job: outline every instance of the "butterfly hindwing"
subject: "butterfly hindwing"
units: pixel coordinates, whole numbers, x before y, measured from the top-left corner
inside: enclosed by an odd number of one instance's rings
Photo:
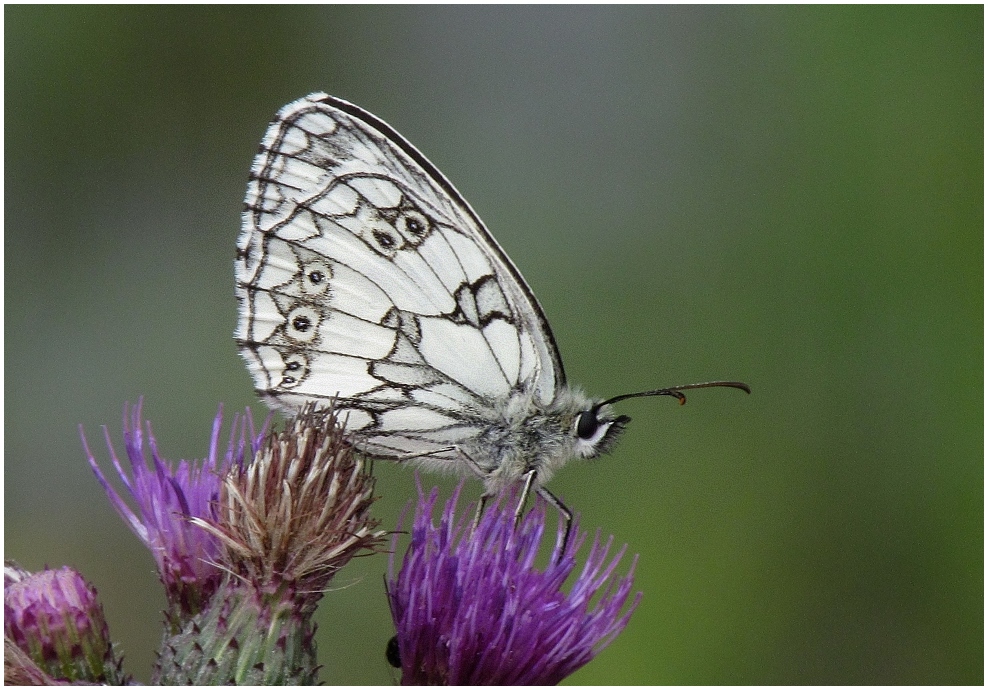
[[[518,272],[455,189],[425,158],[387,125],[347,102],[315,93],[283,108],[268,130],[252,168],[236,265],[239,317],[236,338],[261,395],[274,405],[293,412],[307,401],[338,397],[349,430],[358,434],[369,453],[391,458],[441,451],[478,435],[499,401],[522,389],[547,404],[564,381],[561,363],[542,311]]]

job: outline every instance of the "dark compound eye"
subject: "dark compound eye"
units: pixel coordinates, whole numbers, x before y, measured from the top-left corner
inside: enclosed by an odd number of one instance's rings
[[[599,426],[595,410],[588,410],[581,413],[578,418],[576,428],[577,434],[581,439],[588,440],[592,438],[597,433]]]
[[[400,668],[402,667],[397,636],[393,636],[388,640],[385,651],[386,658],[389,664],[395,668]]]

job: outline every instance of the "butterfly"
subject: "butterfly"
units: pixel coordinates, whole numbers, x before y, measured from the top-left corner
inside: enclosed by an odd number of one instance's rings
[[[516,483],[523,485],[516,518],[530,492],[538,493],[570,520],[570,510],[543,486],[556,470],[574,458],[593,458],[609,451],[630,419],[615,412],[612,404],[631,397],[669,395],[685,401],[684,389],[723,386],[751,391],[743,382],[716,381],[622,395],[606,399],[591,398],[566,382],[563,365],[546,316],[528,284],[464,198],[431,162],[391,127],[359,106],[318,92],[284,106],[268,128],[251,169],[235,263],[235,288],[239,311],[235,338],[260,397],[273,407],[292,414],[307,403],[336,404],[348,436],[363,454],[481,478],[485,489],[478,510],[496,492]]]

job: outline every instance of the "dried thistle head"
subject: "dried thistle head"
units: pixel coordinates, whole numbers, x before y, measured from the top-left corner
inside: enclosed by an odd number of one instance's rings
[[[333,407],[318,409],[309,404],[280,432],[268,434],[252,462],[233,468],[222,484],[216,519],[196,521],[219,538],[226,550],[222,565],[237,576],[251,580],[269,591],[287,586],[297,593],[320,593],[338,569],[355,556],[375,549],[383,540],[385,532],[375,530],[380,522],[370,517],[374,483],[368,464],[354,453],[344,436]]]

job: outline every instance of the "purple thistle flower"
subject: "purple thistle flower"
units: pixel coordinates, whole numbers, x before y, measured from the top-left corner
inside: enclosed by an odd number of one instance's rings
[[[143,543],[151,550],[170,604],[173,623],[198,611],[218,587],[224,573],[215,565],[222,547],[216,537],[192,522],[192,518],[214,519],[223,476],[234,465],[239,465],[256,452],[264,432],[257,433],[249,409],[242,418],[235,414],[225,455],[220,455],[219,440],[222,423],[222,404],[214,420],[207,457],[200,464],[183,460],[172,466],[160,456],[150,423],[146,425],[151,457],[150,465],[147,458],[141,413],[142,400],[132,408],[125,404],[123,418],[123,437],[130,473],[126,470],[115,452],[107,428],[103,427],[114,468],[136,507],[132,508],[111,485],[99,467],[80,427],[83,444],[90,466],[118,513]]]
[[[419,484],[419,497],[410,544],[399,573],[394,575],[394,554],[389,568],[388,593],[397,632],[397,658],[402,668],[402,684],[483,685],[554,685],[587,663],[622,631],[642,596],[639,591],[625,614],[620,613],[631,591],[636,556],[627,575],[619,579],[614,572],[627,547],[623,547],[608,561],[612,538],[602,545],[598,531],[586,561],[567,594],[561,588],[577,565],[576,554],[586,537],[575,518],[567,545],[563,545],[563,524],[559,525],[554,546],[544,569],[535,566],[545,527],[546,503],[539,498],[515,530],[514,501],[516,491],[508,490],[489,506],[473,532],[471,510],[456,518],[456,505],[462,484],[447,503],[438,526],[431,523],[439,489],[425,496]]]

